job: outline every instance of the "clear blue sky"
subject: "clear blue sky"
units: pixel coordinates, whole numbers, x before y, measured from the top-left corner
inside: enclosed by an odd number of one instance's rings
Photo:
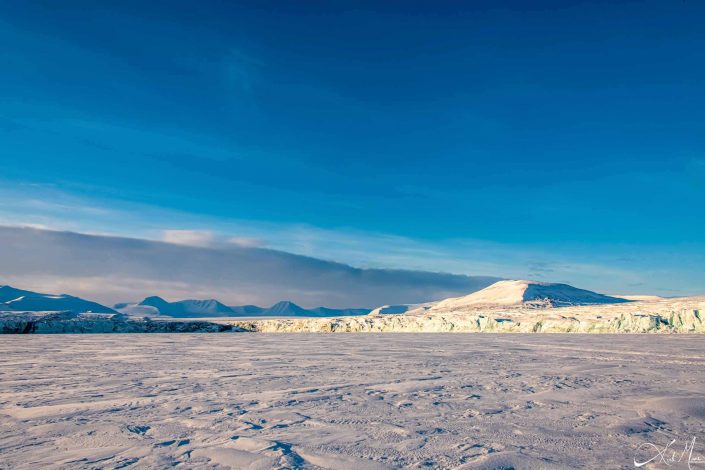
[[[331,242],[321,235],[318,245],[290,246],[261,227],[307,226],[313,231],[356,237],[359,253],[370,239],[400,239],[434,250],[446,250],[448,260],[468,258],[467,267],[432,262],[427,250],[416,263],[408,250],[398,261],[406,267],[500,275],[470,261],[463,242],[487,243],[518,255],[530,249],[556,257],[556,262],[592,262],[633,272],[659,271],[662,279],[691,279],[690,291],[704,279],[705,230],[705,4],[701,1],[567,1],[407,2],[141,2],[81,2],[5,1],[0,6],[0,164],[0,185],[5,187],[2,223],[28,223],[58,200],[70,200],[101,209],[54,214],[54,220],[85,231],[140,235],[138,227],[162,223],[164,229],[209,229],[232,237],[256,231],[269,245],[357,264],[375,261],[328,249]],[[100,220],[100,210],[119,210],[130,216],[118,228]],[[649,279],[628,280],[612,278],[615,289],[635,290]],[[526,263],[542,263],[533,259],[514,262],[514,273],[530,274]],[[559,280],[578,281],[566,274]]]

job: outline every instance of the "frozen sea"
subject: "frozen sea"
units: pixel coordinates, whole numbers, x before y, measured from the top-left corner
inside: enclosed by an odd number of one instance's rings
[[[78,468],[340,468],[630,468],[653,457],[654,468],[689,468],[705,468],[705,335],[458,334],[418,333],[296,334],[219,333],[214,334],[0,335],[0,469]],[[679,461],[659,462],[675,450]]]

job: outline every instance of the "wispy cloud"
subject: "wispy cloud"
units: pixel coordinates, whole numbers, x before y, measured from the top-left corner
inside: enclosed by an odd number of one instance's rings
[[[162,240],[169,243],[203,247],[212,245],[215,238],[213,232],[198,230],[177,230],[172,229],[162,231]]]

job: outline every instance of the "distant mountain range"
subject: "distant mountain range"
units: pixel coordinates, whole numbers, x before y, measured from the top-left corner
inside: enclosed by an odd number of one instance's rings
[[[253,305],[233,306],[228,306],[214,299],[198,300],[193,299],[169,302],[160,297],[152,296],[146,298],[137,304],[118,304],[114,307],[121,312],[135,314],[159,314],[165,316],[186,318],[205,317],[254,316],[286,316],[309,317],[345,316],[354,315],[367,315],[371,309],[335,309],[323,307],[319,307],[312,309],[305,309],[290,301],[281,301],[268,308]]]
[[[117,313],[116,311],[103,305],[76,297],[64,294],[56,295],[45,294],[13,288],[9,285],[0,286],[0,311],[67,311],[82,312],[105,313]]]
[[[233,317],[268,316],[272,317],[279,316],[315,317],[362,315],[368,314],[371,309],[336,309],[321,307],[305,309],[290,301],[281,301],[268,308],[252,305],[228,306],[214,299],[197,300],[193,299],[169,302],[158,296],[150,296],[138,303],[120,303],[111,308],[98,303],[65,294],[57,295],[46,294],[23,290],[4,285],[0,289],[0,311],[37,312],[62,311],[80,313],[121,313],[140,316],[165,316],[179,318]]]
[[[451,311],[462,311],[484,306],[491,307],[527,306],[537,308],[619,303],[638,300],[600,294],[568,285],[525,280],[504,280],[466,296],[413,305],[387,305],[374,310],[353,308],[337,309],[321,307],[306,309],[290,301],[281,301],[267,308],[253,305],[229,306],[214,299],[197,300],[193,299],[169,302],[159,296],[150,296],[138,303],[128,303],[116,304],[113,309],[97,303],[65,294],[51,295],[18,289],[8,286],[0,286],[0,311],[18,311],[22,312],[57,311],[104,313],[121,313],[133,316],[157,316],[181,318],[236,317],[329,317],[366,315],[372,312],[376,315],[395,314],[429,313]]]

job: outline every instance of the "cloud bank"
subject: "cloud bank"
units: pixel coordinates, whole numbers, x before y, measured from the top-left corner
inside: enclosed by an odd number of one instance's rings
[[[51,292],[62,291],[110,304],[121,301],[137,300],[148,295],[161,295],[171,300],[198,297],[213,297],[231,305],[250,303],[268,305],[283,299],[291,300],[307,307],[324,306],[337,307],[372,307],[392,303],[415,303],[469,293],[493,283],[497,278],[482,276],[470,276],[409,270],[373,269],[360,269],[348,265],[280,251],[238,244],[210,247],[183,244],[183,237],[176,237],[182,243],[171,243],[148,240],[15,227],[0,227],[0,284],[14,284],[18,287]]]

